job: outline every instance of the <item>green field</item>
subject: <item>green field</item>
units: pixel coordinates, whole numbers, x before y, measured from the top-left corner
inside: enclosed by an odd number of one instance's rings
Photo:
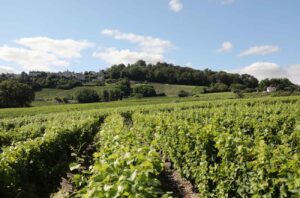
[[[69,98],[73,98],[78,90],[82,89],[83,88],[87,88],[92,89],[100,93],[105,89],[108,89],[113,87],[115,85],[107,85],[105,86],[97,86],[77,87],[69,90],[57,89],[51,89],[45,88],[40,91],[36,92],[36,100],[32,104],[33,107],[44,106],[57,105],[58,103],[53,99],[56,97],[62,98],[66,97]],[[189,93],[191,93],[193,89],[198,86],[180,85],[173,85],[154,83],[150,83],[148,84],[153,85],[157,93],[164,93],[169,97],[173,97],[170,99],[163,99],[163,101],[169,100],[173,100],[178,94],[181,90],[183,90]],[[202,98],[206,98],[205,96]],[[148,99],[145,100],[148,101]]]
[[[137,98],[126,98],[121,101],[103,102],[84,104],[58,104],[52,100],[46,101],[35,101],[32,103],[32,107],[26,108],[8,108],[0,109],[0,118],[11,118],[16,117],[29,116],[41,114],[56,113],[78,111],[91,110],[95,109],[99,109],[99,110],[112,108],[115,109],[121,107],[142,106],[154,104],[168,104],[188,102],[197,101],[215,101],[232,99],[236,98],[235,94],[231,92],[224,92],[222,93],[199,94],[195,97],[190,97],[182,98],[174,96],[168,97],[158,97],[135,99]],[[273,98],[271,94],[250,93],[245,94],[245,98]]]
[[[61,98],[66,97],[70,98],[75,95],[75,93],[79,90],[83,88],[84,87],[77,87],[69,90],[57,89],[51,89],[45,88],[40,91],[36,92],[36,98],[41,98],[46,100],[49,99],[51,100],[56,97],[60,97]],[[197,86],[181,85],[173,85],[154,83],[150,83],[148,84],[153,85],[157,93],[164,93],[168,96],[177,96],[180,90],[184,90],[190,93]],[[84,88],[87,88],[92,89],[100,93],[101,92],[105,89],[108,89],[113,87],[113,85],[107,85],[105,86],[88,86]]]
[[[164,93],[168,96],[177,96],[180,91],[183,90],[189,93],[191,93],[194,88],[198,87],[202,87],[205,88],[203,86],[199,86],[181,85],[164,84],[156,83],[148,83],[154,87],[157,93]]]
[[[123,107],[136,106],[155,104],[166,104],[179,103],[191,101],[200,101],[215,100],[235,98],[234,94],[230,92],[220,93],[208,94],[202,95],[198,97],[188,97],[184,98],[174,97],[161,97],[145,98],[139,99],[131,98],[125,99],[121,101],[103,102],[96,103],[82,104],[58,104],[52,101],[36,101],[33,103],[33,107],[25,108],[10,108],[0,109],[0,118],[12,117],[28,116],[40,114],[55,113],[61,112],[80,111],[97,109],[101,110],[102,109]]]

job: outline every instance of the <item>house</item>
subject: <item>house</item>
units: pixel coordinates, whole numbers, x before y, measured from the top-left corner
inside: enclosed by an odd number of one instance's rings
[[[35,71],[30,71],[29,74],[29,76],[34,77],[36,77],[41,75],[45,72]]]
[[[86,80],[85,79],[85,78],[84,74],[80,73],[76,73],[76,79],[82,81]]]
[[[269,86],[269,88],[268,86],[266,91],[269,93],[274,92],[276,91],[276,87]]]

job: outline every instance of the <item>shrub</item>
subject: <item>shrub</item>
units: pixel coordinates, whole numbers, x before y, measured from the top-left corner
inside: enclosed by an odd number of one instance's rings
[[[63,103],[63,100],[59,97],[55,97],[54,100],[58,103]]]
[[[156,92],[153,86],[144,84],[140,85],[135,85],[133,88],[133,93],[134,95],[138,94],[142,94],[143,97],[152,97],[156,96]]]
[[[225,92],[230,90],[229,89],[227,85],[223,83],[217,83],[213,84],[208,88],[205,89],[204,92],[207,93],[221,92]]]
[[[76,93],[76,97],[75,97],[79,103],[86,103],[97,102],[99,101],[99,97],[96,91],[91,89],[89,89],[85,88],[80,90]]]
[[[180,90],[178,94],[179,97],[188,97],[189,95],[189,93],[183,90]]]

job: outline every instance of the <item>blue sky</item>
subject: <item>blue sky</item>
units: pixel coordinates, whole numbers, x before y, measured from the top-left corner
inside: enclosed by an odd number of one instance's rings
[[[142,58],[149,62],[164,61],[176,64],[200,69],[209,68],[215,70],[223,70],[232,72],[247,73],[254,75],[260,79],[268,77],[289,77],[293,82],[300,83],[300,39],[300,1],[266,0],[150,0],[57,0],[45,1],[37,0],[2,0],[0,8],[0,72],[16,72],[34,70],[46,70],[50,71],[67,70],[82,71],[103,69],[115,63],[130,63]]]

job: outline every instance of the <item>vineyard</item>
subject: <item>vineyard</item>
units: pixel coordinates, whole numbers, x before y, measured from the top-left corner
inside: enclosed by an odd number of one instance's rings
[[[180,103],[113,108],[46,114],[14,118],[4,118],[0,122],[0,197],[127,197],[178,197],[172,188],[166,188],[164,177],[167,165],[169,170],[179,172],[181,177],[190,182],[197,197],[300,197],[300,97],[287,97],[231,100],[221,101],[196,101]]]

